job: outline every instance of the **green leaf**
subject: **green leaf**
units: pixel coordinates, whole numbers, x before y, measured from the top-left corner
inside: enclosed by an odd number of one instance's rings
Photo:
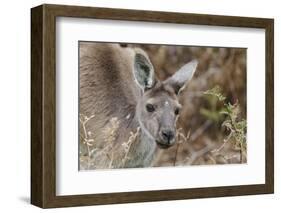
[[[211,89],[204,92],[203,94],[206,95],[210,95],[216,97],[219,101],[223,101],[227,98],[221,94],[221,88],[219,86],[215,86],[215,87]]]

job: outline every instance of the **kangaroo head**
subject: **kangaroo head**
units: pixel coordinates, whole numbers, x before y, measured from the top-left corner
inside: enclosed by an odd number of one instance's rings
[[[191,79],[197,67],[197,61],[192,61],[186,64],[170,77],[164,81],[161,81],[156,78],[153,66],[148,57],[143,51],[137,50],[135,55],[133,71],[136,82],[141,88],[143,92],[141,97],[138,101],[136,109],[136,113],[142,131],[148,136],[155,141],[160,148],[167,148],[175,144],[176,130],[176,122],[181,106],[178,99],[180,93]]]

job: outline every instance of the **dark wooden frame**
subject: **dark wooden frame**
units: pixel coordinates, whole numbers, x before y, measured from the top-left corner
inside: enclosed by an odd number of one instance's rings
[[[239,17],[175,13],[133,10],[85,7],[56,5],[42,5],[31,9],[31,203],[43,208],[105,204],[139,202],[170,200],[227,196],[262,194],[274,192],[274,19]],[[266,35],[266,136],[266,169],[266,183],[257,185],[229,186],[188,189],[177,189],[153,191],[114,193],[82,195],[56,196],[56,102],[56,70],[55,66],[56,62],[56,43],[55,39],[56,35],[56,17],[73,17],[103,19],[137,21],[170,23],[236,27],[259,28],[265,29]]]

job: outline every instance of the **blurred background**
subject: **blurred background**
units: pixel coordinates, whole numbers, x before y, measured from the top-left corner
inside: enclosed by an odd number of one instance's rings
[[[164,80],[171,75],[186,63],[194,59],[198,60],[199,64],[194,76],[187,88],[181,94],[180,101],[183,106],[180,115],[177,125],[179,130],[178,139],[180,142],[175,146],[167,150],[157,150],[157,156],[154,161],[154,166],[168,166],[217,164],[244,163],[247,161],[246,124],[246,48],[240,48],[193,47],[185,46],[175,46],[135,44],[121,44],[121,46],[139,47],[145,50],[148,54],[155,68],[155,72],[160,80]]]

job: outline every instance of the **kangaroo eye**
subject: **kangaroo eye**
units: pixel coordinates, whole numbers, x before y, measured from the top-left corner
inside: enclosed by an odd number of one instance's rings
[[[179,113],[179,108],[176,108],[175,111],[175,115],[178,115]]]
[[[151,104],[147,104],[146,106],[146,110],[149,112],[151,112],[155,111],[155,107]]]

